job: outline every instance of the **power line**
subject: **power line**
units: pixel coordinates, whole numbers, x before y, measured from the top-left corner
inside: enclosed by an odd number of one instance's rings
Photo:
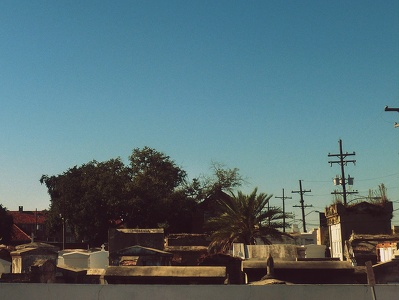
[[[399,175],[399,173],[396,173],[388,175],[375,178],[361,179],[357,179],[357,181],[369,181],[374,180],[381,179],[389,177],[393,177],[394,176]]]
[[[378,177],[372,178],[358,179],[356,180],[360,182],[365,181],[369,181],[391,177],[399,175],[399,173],[392,173],[394,174],[390,174]],[[328,180],[311,180],[305,179],[304,182],[315,183],[329,183],[332,181]]]

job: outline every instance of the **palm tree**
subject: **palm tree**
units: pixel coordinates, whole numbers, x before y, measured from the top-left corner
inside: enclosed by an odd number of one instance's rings
[[[256,244],[256,238],[260,238],[265,244],[271,244],[270,238],[280,239],[284,235],[288,235],[278,230],[283,228],[283,219],[288,217],[280,208],[268,207],[269,200],[273,196],[263,193],[257,194],[257,188],[249,195],[245,195],[240,191],[235,195],[232,193],[230,197],[226,197],[222,200],[217,200],[218,207],[217,216],[209,219],[206,224],[211,233],[211,241],[210,248],[212,252],[226,252],[230,247],[233,242],[238,242],[250,245]]]

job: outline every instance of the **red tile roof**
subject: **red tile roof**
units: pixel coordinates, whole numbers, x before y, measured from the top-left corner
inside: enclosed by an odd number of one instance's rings
[[[44,224],[46,217],[45,213],[41,211],[8,211],[8,214],[12,215],[13,219],[13,222],[18,225],[23,224]]]
[[[31,239],[29,235],[28,235],[16,225],[14,223],[13,225],[13,231],[12,242],[30,241],[31,241]]]

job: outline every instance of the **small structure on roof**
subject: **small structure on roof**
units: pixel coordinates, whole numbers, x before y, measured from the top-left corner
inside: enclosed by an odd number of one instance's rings
[[[63,264],[70,267],[80,268],[84,269],[88,269],[89,267],[90,257],[90,253],[87,251],[81,250],[83,251],[77,250],[76,251],[64,253],[62,256],[63,258]]]
[[[50,260],[56,265],[59,248],[48,244],[42,243],[31,243],[20,245],[15,247],[16,250],[11,252],[12,262],[12,273],[29,273],[31,266],[35,264],[36,261],[41,260]]]
[[[54,283],[56,279],[56,266],[54,261],[50,259],[37,259],[33,264],[31,267],[30,273],[31,278],[30,282],[39,283]]]
[[[108,238],[109,247],[108,249],[110,254],[131,246],[139,245],[145,247],[161,250],[165,249],[164,248],[164,229],[160,228],[154,229],[119,229],[111,228],[108,233],[109,239]]]
[[[399,241],[399,234],[358,234],[353,232],[349,238],[345,245],[345,256],[357,265],[364,266],[366,261],[370,261],[374,264],[381,260],[378,254],[378,245],[388,244],[392,244]]]
[[[233,256],[238,257],[245,259],[267,259],[270,253],[275,259],[284,260],[289,260],[294,261],[303,254],[303,258],[305,255],[305,249],[297,245],[287,244],[258,245],[245,245],[242,243],[233,243]]]
[[[65,265],[57,265],[57,270],[61,277],[57,279],[64,283],[69,283],[80,284],[85,282],[85,278],[87,274],[88,269],[78,268]]]
[[[199,258],[208,254],[208,248],[210,241],[209,236],[205,234],[189,234],[183,233],[181,234],[171,234],[167,236],[166,241],[165,249],[164,250],[173,254],[172,265],[187,266],[194,266],[198,265]]]
[[[377,253],[377,260],[381,262],[386,262],[390,261],[395,258],[395,253],[399,248],[399,241],[383,241],[385,242],[378,243],[376,247]]]
[[[109,252],[105,250],[105,246],[103,245],[102,245],[100,250],[94,251],[92,250],[90,253],[90,260],[89,265],[90,269],[104,269],[108,267],[109,265]]]
[[[110,262],[110,266],[170,266],[172,260],[173,254],[168,252],[156,249],[144,247],[137,245],[129,247],[120,250],[116,252],[111,253],[109,257]]]
[[[58,265],[63,265],[71,267],[79,268],[84,269],[104,269],[108,267],[109,263],[109,258],[108,251],[106,251],[103,244],[100,250],[96,249],[84,250],[85,249],[65,250],[60,252],[58,259]]]
[[[243,272],[243,268],[242,259],[239,257],[235,257],[228,255],[219,253],[217,254],[211,254],[203,258],[199,265],[202,266],[219,266],[226,267],[226,271],[228,279],[226,283],[231,284],[245,284],[245,273]]]
[[[104,281],[104,276],[106,269],[98,269],[90,268],[92,269],[71,267],[66,265],[60,265],[57,267],[58,273],[62,275],[61,277],[57,278],[59,282],[69,283],[82,284],[106,284],[105,279]]]
[[[389,201],[382,201],[378,203],[361,202],[351,205],[345,205],[341,203],[334,204],[326,208],[325,213],[329,230],[331,250],[331,257],[339,258],[344,261],[345,240],[346,242],[353,231],[359,234],[391,234],[391,221],[393,209],[393,204]]]

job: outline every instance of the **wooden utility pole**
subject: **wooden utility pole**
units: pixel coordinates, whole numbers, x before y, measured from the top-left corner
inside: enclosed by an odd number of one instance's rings
[[[285,199],[292,199],[292,197],[286,197],[284,193],[284,187],[282,190],[282,197],[276,196],[274,197],[277,198],[282,199],[283,203],[283,231],[285,234],[286,230],[285,215]]]
[[[399,112],[399,108],[391,108],[387,106],[386,105],[384,110],[387,111],[394,111]],[[395,129],[396,128],[399,127],[399,125],[396,121],[394,124]]]
[[[302,211],[302,215],[303,229],[304,232],[307,232],[306,228],[305,213],[305,208],[310,207],[314,207],[311,205],[304,205],[304,201],[303,196],[306,192],[311,192],[311,190],[303,190],[302,187],[302,180],[299,180],[300,191],[292,191],[292,193],[299,193],[300,195],[300,206],[292,206],[295,207],[300,207]]]
[[[355,155],[355,152],[351,153],[345,152],[347,153],[343,153],[342,148],[342,141],[343,140],[339,139],[339,154],[328,154],[328,157],[335,156],[339,158],[339,160],[337,161],[329,161],[331,167],[333,163],[338,163],[341,167],[341,183],[343,191],[342,193],[345,207],[347,204],[347,194],[353,194],[358,192],[347,192],[346,189],[346,185],[345,172],[344,167],[348,164],[346,163],[351,163],[355,164],[357,160],[346,160],[346,157]],[[332,192],[332,194],[339,194],[341,193],[334,191],[336,192]]]

